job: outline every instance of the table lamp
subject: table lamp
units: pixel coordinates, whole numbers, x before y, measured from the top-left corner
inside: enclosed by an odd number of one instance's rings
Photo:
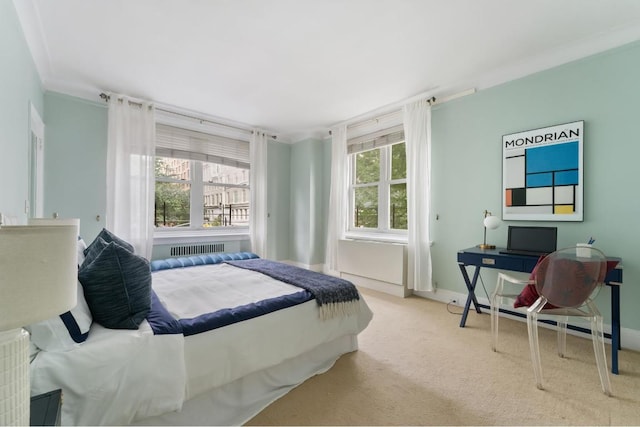
[[[79,236],[80,234],[80,218],[58,218],[57,216],[52,218],[29,218],[26,224],[35,226],[48,225],[72,225],[76,227],[76,235]]]
[[[77,287],[77,225],[38,225],[34,226],[0,226],[0,375],[2,382],[0,389],[0,425],[29,425],[30,409],[29,351],[29,334],[21,327],[59,315],[71,309],[76,305]]]
[[[496,247],[495,245],[487,244],[486,236],[487,234],[487,229],[496,229],[500,224],[500,219],[492,215],[492,213],[486,210],[484,212],[483,227],[484,225],[484,238],[483,243],[478,246],[482,249],[495,249]]]

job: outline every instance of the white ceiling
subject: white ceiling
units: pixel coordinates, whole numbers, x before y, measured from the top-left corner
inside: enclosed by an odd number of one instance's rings
[[[267,129],[290,139],[322,130],[372,111],[379,111],[418,95],[446,96],[468,88],[480,89],[635,40],[640,39],[640,0],[197,0],[13,0],[45,89],[97,100],[101,91],[120,93]]]

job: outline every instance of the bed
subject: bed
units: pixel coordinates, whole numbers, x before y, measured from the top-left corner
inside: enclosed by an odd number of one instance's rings
[[[319,302],[324,296],[290,283],[292,281],[341,280],[288,265],[260,259],[254,254],[245,252],[154,261],[151,265],[152,307],[136,329],[108,329],[93,319],[84,340],[63,348],[41,349],[35,351],[31,366],[32,395],[60,388],[64,394],[62,421],[64,425],[242,425],[271,403],[307,379],[330,368],[341,355],[357,350],[357,336],[369,323],[373,315],[361,295],[345,303]],[[255,267],[277,271],[285,271],[287,275],[276,279]]]

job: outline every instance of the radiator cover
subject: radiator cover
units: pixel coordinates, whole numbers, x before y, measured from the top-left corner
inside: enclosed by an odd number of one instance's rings
[[[406,296],[406,269],[406,245],[400,244],[355,240],[340,240],[338,244],[338,269],[342,277],[352,281],[357,285],[367,287],[401,296]]]

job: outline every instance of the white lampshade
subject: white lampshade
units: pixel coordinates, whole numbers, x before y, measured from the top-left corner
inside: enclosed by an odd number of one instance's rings
[[[63,313],[76,306],[77,286],[77,225],[61,225],[59,226],[8,226],[0,228],[0,303],[0,330],[7,330],[22,327]]]
[[[76,231],[76,235],[80,234],[80,218],[28,218],[28,225],[35,225],[33,226],[42,225],[75,225],[77,230]]]
[[[495,216],[491,215],[489,215],[484,218],[483,222],[485,227],[489,229],[494,229],[498,228],[501,222],[499,218]]]
[[[0,375],[2,382],[0,389],[0,425],[29,425],[30,402],[29,361],[29,335],[21,327],[65,313],[76,305],[77,291],[77,225],[59,225],[53,226],[43,225],[41,226],[6,226],[0,228],[0,356]]]
[[[498,218],[494,216],[487,210],[484,211],[483,226],[483,243],[478,246],[484,250],[490,249],[494,249],[497,247],[492,244],[487,244],[487,229],[494,229],[498,227],[501,222]]]

